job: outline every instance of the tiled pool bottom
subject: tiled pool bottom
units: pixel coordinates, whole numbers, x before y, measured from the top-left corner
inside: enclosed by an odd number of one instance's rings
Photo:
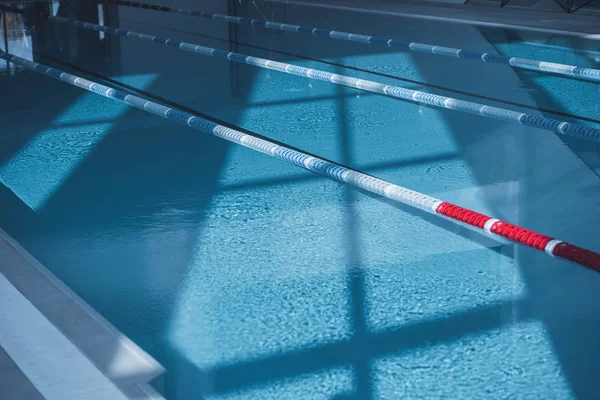
[[[1,162],[0,224],[107,318],[168,368],[164,391],[168,398],[264,399],[513,398],[594,398],[599,349],[593,328],[598,327],[597,276],[530,250],[500,244],[260,155],[39,76],[20,72],[1,82],[9,89],[0,101],[11,117],[3,122]],[[121,40],[117,80],[411,188],[595,249],[596,197],[600,192],[597,178],[554,134],[396,101],[328,85],[241,67],[232,83],[229,63],[179,54],[170,49]],[[487,66],[445,63],[443,69],[429,58],[396,53],[367,53],[353,46],[311,44],[310,52],[335,55],[340,64],[368,66],[435,83],[453,78],[452,84],[529,104],[533,102],[512,69],[496,69],[495,80],[472,79],[490,74]],[[259,39],[294,52],[307,49],[288,37],[269,39]],[[479,36],[452,34],[484,51],[493,48]],[[304,60],[292,60],[303,65],[336,69]],[[338,67],[343,74],[361,75]]]

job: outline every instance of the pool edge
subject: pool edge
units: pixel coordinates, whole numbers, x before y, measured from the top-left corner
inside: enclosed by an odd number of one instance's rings
[[[16,255],[22,261],[15,265],[0,262],[0,272],[16,289],[20,291],[31,304],[93,363],[95,367],[126,395],[135,395],[135,398],[162,398],[150,385],[151,381],[162,375],[165,371],[163,366],[122,333],[47,269],[4,230],[0,229],[0,242],[4,242]]]

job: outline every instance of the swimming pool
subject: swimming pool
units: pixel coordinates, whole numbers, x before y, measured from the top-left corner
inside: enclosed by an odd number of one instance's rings
[[[18,71],[2,76],[3,132],[0,149],[1,210],[0,224],[76,292],[168,369],[162,389],[168,398],[262,399],[277,398],[594,398],[599,349],[594,331],[600,325],[597,274],[530,249],[503,243],[245,149],[31,72]],[[397,100],[321,82],[192,54],[133,40],[119,39],[48,23],[37,27],[45,33],[30,42],[37,61],[114,85],[121,84],[215,118],[387,180],[598,251],[596,199],[600,191],[595,144],[515,124]],[[504,108],[546,116],[598,128],[597,84],[469,61],[245,27],[111,5],[106,22],[114,26]],[[519,43],[519,33],[396,18],[287,6],[260,10],[274,20],[420,41],[594,67],[600,66],[589,42],[576,40],[571,51],[543,36]],[[85,12],[67,16],[86,20]],[[227,13],[223,6],[208,10]],[[209,38],[229,38],[237,44]]]

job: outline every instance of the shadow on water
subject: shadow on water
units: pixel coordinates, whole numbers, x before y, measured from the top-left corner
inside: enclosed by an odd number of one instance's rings
[[[48,128],[54,118],[66,108],[78,100],[82,95],[81,91],[76,88],[65,88],[63,83],[55,82],[48,83],[46,87],[49,92],[62,94],[50,102],[45,96],[39,96],[37,92],[39,81],[30,74],[17,72],[13,76],[4,78],[0,95],[0,102],[2,102],[2,114],[0,118],[3,128],[4,142],[0,149],[0,166],[18,152],[33,138],[40,132]],[[31,110],[36,110],[36,118],[31,118]]]
[[[565,77],[524,70],[514,70],[522,81],[524,87],[529,89],[529,94],[541,108],[542,113],[545,117],[556,118],[544,110],[559,110],[570,111],[577,110],[577,114],[592,117],[597,115],[595,102],[588,100],[597,97],[600,92],[600,82],[585,80],[574,81]],[[563,50],[553,49],[549,50],[542,47],[534,48],[523,55],[533,59],[562,62],[568,65],[575,65],[591,68],[598,68],[600,64],[585,51],[576,53],[570,49],[584,48],[584,40],[578,40],[574,37],[566,37],[557,36],[544,39],[544,44],[561,46]],[[600,144],[565,135],[558,136],[595,174],[600,176]],[[523,39],[519,33],[507,30],[492,33],[483,29],[482,33],[501,55],[506,50],[523,52]],[[591,118],[587,120],[589,126],[599,126],[600,121]],[[576,123],[581,123],[576,120],[565,115],[561,120]]]
[[[343,233],[346,251],[347,274],[350,296],[351,317],[350,321],[353,334],[353,341],[360,343],[369,335],[366,311],[365,274],[363,262],[362,247],[359,233],[360,229],[356,206],[356,198],[357,192],[345,184],[344,189],[345,217],[346,220]],[[339,126],[339,139],[342,163],[346,165],[352,165],[354,161],[352,137],[355,135],[345,97],[346,88],[338,86],[336,90],[338,96],[337,107],[337,119]],[[372,380],[369,360],[359,361],[352,363],[354,372],[356,392],[355,399],[373,400]],[[363,347],[359,345],[353,350],[358,353],[363,351]]]
[[[335,395],[334,400],[374,399],[375,392],[371,367],[374,359],[389,354],[400,354],[441,343],[447,343],[478,332],[497,330],[516,321],[505,319],[507,314],[516,315],[519,322],[541,317],[548,325],[562,364],[578,396],[588,398],[598,347],[585,322],[567,328],[539,304],[550,299],[552,294],[537,287],[542,271],[524,268],[533,298],[484,306],[434,319],[420,321],[381,332],[370,332],[367,325],[364,260],[360,235],[360,220],[356,204],[359,191],[346,186],[343,191],[345,256],[351,311],[352,336],[345,340],[205,369],[199,368],[188,356],[165,338],[174,312],[174,302],[181,291],[212,200],[219,191],[218,181],[224,169],[229,149],[227,142],[167,122],[137,110],[129,110],[116,120],[103,140],[99,142],[38,213],[32,211],[3,185],[0,190],[0,223],[11,233],[28,244],[27,248],[73,289],[87,293],[84,299],[167,367],[164,390],[169,398],[198,399],[200,394],[222,394],[340,366],[353,366],[355,392]],[[445,121],[481,185],[521,179],[522,164],[517,165],[510,155],[522,142],[499,135],[497,122],[462,115],[443,113]],[[20,73],[16,78],[5,81],[15,89],[41,87],[44,93],[61,93],[50,101],[42,95],[35,109],[46,112],[38,119],[28,122],[26,131],[20,129],[0,150],[0,162],[9,158],[67,107],[77,102],[81,91],[30,73]],[[209,87],[206,92],[218,92],[220,82],[193,74],[194,66],[181,75],[195,77],[184,82],[169,77],[176,69],[165,68],[146,91],[177,100],[181,84]],[[335,95],[339,141],[342,163],[351,165],[354,161],[352,116],[348,112],[346,91],[340,87]],[[343,44],[332,50],[329,45],[311,47],[311,54],[333,56],[348,54],[371,54],[372,48]],[[222,112],[218,99],[199,95],[185,101],[206,112]],[[462,228],[404,206],[397,206],[447,230],[469,236]],[[56,56],[97,72],[107,73],[104,66],[84,61],[86,55],[75,59],[60,53]],[[439,67],[417,57],[415,62],[426,80],[437,74]],[[156,73],[158,67],[140,62],[126,71],[130,74]],[[189,63],[188,56],[171,53],[169,62],[179,66]],[[27,101],[27,97],[1,97],[3,110],[18,101]],[[561,314],[579,306],[576,300],[568,299],[561,306]],[[249,84],[234,91],[244,100],[250,90]],[[228,116],[229,122],[236,123],[241,117],[234,110]],[[68,243],[72,252],[60,252],[60,243]],[[578,282],[567,282],[569,291],[577,291]],[[27,237],[26,232],[40,232],[38,238]],[[252,82],[252,73],[238,81]],[[54,42],[40,51],[59,47]],[[398,161],[409,164],[432,160]],[[579,331],[575,344],[569,336]],[[206,64],[210,70],[220,64]],[[500,246],[493,251],[505,252]],[[479,156],[483,148],[486,158]]]
[[[570,183],[570,178],[563,182],[557,166],[556,134],[550,132],[538,133],[533,137],[535,130],[529,129],[502,127],[501,123],[481,118],[477,119],[457,113],[443,112],[445,120],[480,185],[485,185],[506,181],[519,181],[520,187],[516,205],[519,213],[519,224],[526,227],[539,227],[540,231],[565,235],[585,240],[587,222],[581,213],[569,208],[568,204],[592,208],[590,201],[582,205],[577,193],[582,189]],[[588,278],[585,271],[572,270],[572,265],[560,264],[531,252],[521,252],[517,260],[529,292],[526,300],[533,317],[542,321],[554,346],[554,352],[576,398],[588,399],[597,397],[594,371],[600,357],[600,347],[588,332],[600,323],[594,307],[589,307],[589,299],[594,298],[599,285]],[[499,82],[521,80],[535,103],[554,110],[564,110],[563,104],[531,79],[534,73],[508,70],[487,81],[491,88]],[[440,70],[425,57],[415,57],[415,62],[425,79],[436,80],[439,76]],[[579,146],[590,146],[594,143],[558,135],[560,139],[575,149]],[[448,63],[445,71],[448,75],[459,76],[464,67]],[[560,215],[553,224],[547,217],[548,209]],[[580,310],[582,316],[573,318],[574,310]],[[565,84],[583,84],[579,82],[565,80]],[[502,211],[498,209],[493,213],[502,218]],[[565,162],[578,164],[565,156]],[[562,187],[573,188],[560,191]],[[593,181],[591,174],[586,179]],[[483,77],[479,82],[487,82]]]
[[[518,309],[518,321],[527,321],[530,317],[527,304],[511,302],[495,304],[449,315],[443,318],[422,321],[381,332],[366,334],[335,343],[318,346],[297,351],[271,355],[265,358],[239,362],[228,366],[218,367],[206,373],[214,380],[214,388],[217,393],[225,393],[282,379],[348,364],[364,368],[366,375],[358,378],[366,381],[357,383],[358,389],[352,398],[362,399],[373,398],[374,392],[362,392],[360,387],[372,389],[372,378],[368,372],[368,367],[375,359],[392,354],[396,356],[422,348],[452,342],[462,337],[483,332],[502,329],[503,325],[515,323],[506,319],[506,315]],[[362,292],[357,292],[352,296],[360,296]]]
[[[137,343],[170,367],[160,353],[170,344],[163,342],[175,299],[193,254],[208,205],[217,189],[216,184],[228,150],[228,143],[208,135],[200,134],[130,107],[123,115],[111,121],[103,137],[69,175],[64,177],[59,188],[37,212],[32,210],[5,185],[0,186],[0,224],[64,282],[78,293],[84,294],[85,300],[127,335],[133,336]],[[2,124],[11,129],[10,136],[3,135],[0,151],[0,162],[9,159],[68,108],[77,109],[79,100],[86,92],[28,71],[18,71],[14,76],[2,78],[1,108],[10,118]],[[38,21],[38,37],[34,37],[34,51],[102,73],[110,72],[110,65],[98,61],[104,53],[97,36],[85,31],[73,31]],[[77,1],[72,10],[61,5],[59,14],[89,20],[97,20],[96,6]],[[159,79],[148,88],[150,92],[163,90],[174,84]],[[154,73],[147,65],[139,64],[127,73]],[[70,128],[72,132],[86,128],[85,113],[81,121]],[[58,136],[50,151],[64,147]],[[106,352],[118,358],[117,349],[104,348]],[[167,391],[173,386],[169,374],[165,383]],[[214,105],[207,99],[203,106],[209,111]],[[34,118],[25,110],[36,110]],[[22,171],[22,179],[27,180],[27,171]]]
[[[589,332],[600,326],[600,321],[597,307],[590,306],[590,300],[595,298],[598,288],[594,279],[586,279],[584,275],[568,274],[559,269],[548,276],[548,271],[534,268],[523,268],[522,272],[526,277],[537,315],[545,324],[564,372],[576,397],[580,399],[588,399],[597,398],[596,377],[593,371],[598,368],[600,356],[600,344]],[[574,104],[568,104],[567,98],[571,98],[579,109],[586,109],[590,104],[587,100],[600,90],[597,82],[577,82],[565,84],[560,78],[550,76],[545,77],[519,70],[518,74],[525,86],[534,89],[531,93],[537,103],[555,109],[572,109]],[[596,175],[598,163],[596,157],[597,143],[560,135],[558,136],[578,158]],[[578,194],[563,194],[557,202],[556,209],[580,222],[576,226],[564,222],[563,229],[575,237],[587,236],[585,227],[596,217],[583,217],[580,212],[562,209],[571,196],[589,196],[576,187]],[[519,43],[523,40],[516,33],[503,31],[505,37],[500,41],[495,37],[489,41],[500,50],[502,44]],[[544,196],[546,191],[551,192],[556,190],[552,184],[557,184],[555,179],[542,186],[536,195]],[[526,170],[528,180],[535,182],[543,175],[531,167]],[[581,48],[581,43],[576,43],[572,37],[561,44],[566,47]],[[553,91],[546,87],[546,83],[552,87],[562,87],[563,100]],[[577,85],[580,90],[574,99],[569,93],[572,89],[567,85]],[[574,201],[579,206],[583,203],[588,204],[582,197]],[[585,60],[576,57],[578,64],[586,65]],[[565,58],[573,55],[567,50],[563,50]],[[531,210],[532,216],[537,214],[536,210]],[[541,158],[538,154],[534,159]]]
[[[130,110],[116,120],[106,135],[64,181],[58,190],[36,214],[4,186],[0,192],[3,205],[2,226],[28,244],[28,249],[71,287],[86,294],[85,300],[164,364],[168,371],[164,384],[165,393],[172,398],[197,398],[198,393],[223,393],[341,365],[353,365],[357,392],[339,398],[370,399],[374,397],[370,365],[376,356],[452,340],[466,333],[495,328],[502,324],[502,306],[470,312],[374,335],[368,332],[366,319],[365,288],[357,211],[354,205],[359,191],[348,187],[344,188],[346,257],[353,337],[347,341],[290,353],[275,354],[268,358],[205,371],[199,368],[165,339],[173,310],[173,302],[179,292],[197,242],[210,201],[218,190],[217,184],[228,149],[226,142],[208,136],[192,133],[186,128],[173,125],[137,110]],[[42,87],[44,93],[61,93],[37,106],[49,115],[45,122],[40,118],[27,128],[32,132],[41,131],[63,110],[76,102],[82,92],[31,73],[20,73],[24,80],[34,86]],[[336,95],[342,161],[349,164],[353,163],[352,132],[343,88]],[[148,92],[168,93],[174,82],[162,76],[148,88]],[[76,63],[81,62],[97,72],[103,66],[82,62],[86,57],[58,52],[51,55]],[[6,159],[27,141],[20,130],[18,137],[3,149]],[[60,46],[46,43],[38,52],[43,53]],[[142,65],[128,73],[154,72]],[[26,237],[21,228],[40,234],[37,238]],[[61,243],[69,243],[70,254],[60,252]],[[13,80],[15,87],[23,88],[19,80]],[[212,104],[204,103],[203,109],[211,109]],[[97,236],[97,232],[107,232],[106,236]]]

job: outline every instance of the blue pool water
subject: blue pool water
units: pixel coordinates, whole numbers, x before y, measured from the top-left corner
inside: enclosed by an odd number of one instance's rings
[[[168,369],[163,382],[156,384],[169,399],[392,399],[401,398],[598,399],[596,379],[600,355],[596,332],[600,326],[599,277],[594,273],[526,248],[500,243],[445,221],[331,181],[279,161],[31,72],[15,71],[0,74],[2,117],[0,144],[0,224],[64,282]],[[395,100],[342,87],[127,39],[99,38],[99,34],[46,24],[37,26],[30,38],[14,35],[8,51],[34,54],[38,62],[133,88],[412,189],[599,251],[597,200],[600,194],[599,159],[596,144],[510,123]],[[598,127],[598,84],[513,70],[507,67],[286,33],[282,34],[167,14],[113,7],[106,16],[111,25],[214,47]],[[600,53],[593,51],[594,42],[578,39],[567,42],[545,36],[456,25],[288,6],[269,10],[275,20],[399,38],[600,68]],[[229,12],[219,1],[208,11]],[[77,18],[97,22],[82,10]]]

